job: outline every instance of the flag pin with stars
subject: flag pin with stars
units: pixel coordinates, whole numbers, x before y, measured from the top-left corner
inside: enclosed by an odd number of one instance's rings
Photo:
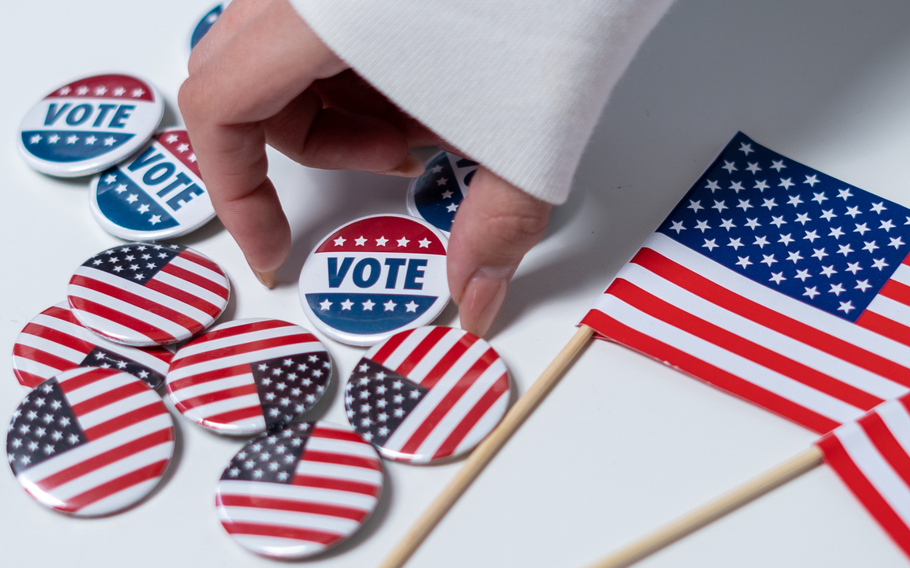
[[[91,211],[96,220],[106,231],[125,240],[148,241],[174,238],[188,233],[204,225],[216,216],[201,175],[187,131],[181,128],[168,128],[159,132],[134,155],[125,161],[100,173],[92,180],[89,194]]]
[[[379,215],[355,220],[335,230],[321,241],[305,261],[299,280],[300,299],[305,313],[315,327],[337,341],[354,345],[373,345],[399,331],[429,324],[440,314],[450,299],[446,274],[446,253],[447,241],[440,231],[424,220],[401,215]]]
[[[376,446],[383,457],[413,463],[430,463],[457,457],[474,448],[496,427],[507,411],[510,397],[510,376],[504,362],[487,341],[460,329],[429,326],[397,333],[369,350],[358,363],[347,382],[344,401],[347,417],[354,429]]]
[[[165,348],[151,348],[141,349],[108,341],[83,326],[74,315],[66,302],[49,307],[33,318],[19,334],[13,347],[13,370],[20,384],[29,389],[58,374],[75,368],[92,366],[123,371],[137,377],[154,389],[163,384],[173,352]]]
[[[272,319],[242,319],[218,325],[181,347],[174,356],[166,380],[167,393],[178,411],[197,424],[221,434],[232,435],[251,435],[274,429],[290,423],[315,406],[324,393],[332,375],[331,357],[319,340],[305,329],[289,322]]]
[[[59,374],[39,384],[27,394],[14,413],[7,432],[6,447],[9,465],[17,480],[30,495],[43,505],[64,513],[82,517],[102,516],[117,512],[136,504],[147,496],[163,478],[172,457],[175,437],[171,416],[158,394],[145,383],[129,373],[112,368],[80,367]]]
[[[122,161],[143,146],[153,135],[164,113],[164,101],[152,83],[133,76],[118,74],[107,74],[77,79],[57,88],[30,109],[20,124],[18,143],[20,153],[30,166],[45,174],[61,177],[75,177],[94,174]]]
[[[215,502],[218,517],[225,531],[241,546],[261,556],[284,559],[300,559],[318,554],[345,541],[361,528],[378,505],[383,485],[382,465],[375,449],[347,426],[318,421],[292,424],[267,432],[249,442],[233,457],[224,470],[217,486]]]
[[[469,184],[479,166],[476,162],[445,151],[440,151],[429,159],[425,165],[425,173],[411,181],[407,195],[407,211],[413,216],[426,220],[448,236],[456,213],[462,201],[467,194]]]

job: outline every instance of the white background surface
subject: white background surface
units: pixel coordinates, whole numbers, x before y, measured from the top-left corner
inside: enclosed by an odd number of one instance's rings
[[[910,200],[910,4],[883,1],[725,2],[718,0],[680,0],[650,37],[615,91],[581,165],[570,201],[555,212],[549,235],[520,268],[502,314],[488,338],[508,363],[522,393],[573,333],[575,321],[737,130],[791,158],[908,206]],[[613,344],[594,343],[411,560],[413,567],[516,566],[526,567],[581,566],[806,448],[815,437],[804,429]],[[203,0],[5,2],[0,23],[0,248],[4,269],[0,299],[0,353],[9,354],[17,334],[32,316],[63,299],[69,275],[86,257],[120,242],[100,229],[90,216],[86,180],[62,181],[32,172],[16,154],[17,123],[34,102],[70,78],[106,71],[132,72],[155,82],[169,103],[164,125],[177,125],[176,93],[185,73],[184,43],[197,19],[211,7]],[[279,566],[241,550],[222,530],[214,514],[213,490],[223,468],[243,442],[213,436],[178,418],[178,456],[164,484],[146,503],[124,514],[99,520],[73,520],[38,506],[20,489],[7,467],[0,471],[0,566],[190,566],[194,567]],[[909,563],[829,469],[824,466],[639,564],[643,567],[905,567]],[[404,213],[407,181],[357,173],[309,171],[274,155],[271,170],[294,228],[294,249],[275,291],[266,291],[255,280],[232,241],[217,221],[177,242],[198,248],[226,268],[236,292],[224,318],[278,317],[308,326],[297,300],[296,276],[308,251],[326,232],[355,217],[382,212]],[[436,468],[386,464],[387,488],[376,517],[351,543],[309,565],[364,568],[378,563],[462,464],[458,462]],[[0,382],[0,416],[9,417],[24,394],[8,369]],[[340,381],[345,380],[364,350],[330,343]],[[333,390],[314,416],[344,422],[340,391]],[[457,311],[449,307],[438,322],[457,325]]]

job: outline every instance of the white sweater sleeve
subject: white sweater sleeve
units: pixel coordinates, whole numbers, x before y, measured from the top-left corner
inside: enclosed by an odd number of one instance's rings
[[[291,0],[300,14],[327,45],[389,99],[459,149],[505,179],[540,199],[556,204],[566,199],[575,169],[612,88],[627,67],[637,49],[673,0],[389,0]]]

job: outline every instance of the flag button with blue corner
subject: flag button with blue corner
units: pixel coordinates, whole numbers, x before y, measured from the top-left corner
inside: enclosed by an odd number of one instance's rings
[[[127,160],[100,173],[91,183],[90,202],[93,216],[105,230],[118,237],[134,241],[148,241],[174,238],[192,232],[214,218],[215,212],[205,186],[186,130],[179,128],[169,128],[158,133],[137,153]]]
[[[411,181],[407,196],[407,207],[410,214],[429,222],[448,236],[456,213],[462,201],[467,194],[468,187],[478,167],[478,163],[445,151],[441,151],[428,160],[425,165],[425,173]]]
[[[125,159],[142,147],[156,131],[164,112],[164,102],[157,90],[151,83],[132,76],[117,74],[107,74],[78,79],[56,89],[28,111],[20,126],[18,141],[19,151],[30,166],[45,174],[61,177],[75,177],[97,173]]]
[[[299,280],[299,292],[304,311],[315,327],[332,338],[343,343],[365,346],[377,343],[399,331],[423,326],[434,320],[446,306],[450,298],[446,274],[446,238],[426,221],[399,215],[382,215],[357,219],[336,230],[320,242],[304,263]]]

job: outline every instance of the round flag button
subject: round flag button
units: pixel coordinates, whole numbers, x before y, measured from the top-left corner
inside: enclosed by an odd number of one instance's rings
[[[314,326],[337,341],[354,345],[372,345],[398,331],[427,325],[440,314],[450,299],[446,275],[446,238],[433,227],[423,220],[397,215],[382,215],[358,219],[341,227],[328,236],[312,251],[301,270],[299,292],[304,311]]]
[[[40,172],[58,177],[74,177],[92,174],[103,170],[125,159],[145,144],[156,130],[164,112],[164,101],[151,83],[128,75],[111,74],[82,78],[58,88],[33,107],[26,115],[20,126],[18,141],[20,152],[28,164]]]
[[[160,397],[142,381],[123,371],[90,367],[69,370],[41,383],[27,395],[14,413],[7,434],[7,451],[10,467],[23,488],[41,504],[59,511],[79,516],[99,516],[114,513],[137,503],[152,491],[164,475],[172,456],[175,438],[172,419]]]
[[[384,342],[371,348],[360,361],[351,375],[345,388],[345,406],[348,418],[356,431],[375,445],[384,458],[424,464],[457,456],[469,451],[493,430],[506,413],[510,398],[510,377],[505,363],[486,341],[461,329],[428,326],[395,334]]]
[[[166,348],[154,348],[140,349],[108,341],[84,327],[76,318],[66,303],[61,303],[47,309],[31,320],[19,334],[13,348],[13,370],[20,384],[30,389],[64,371],[89,366],[107,368],[123,371],[141,379],[153,389],[157,389],[164,381],[173,353]]]
[[[188,53],[192,51],[195,47],[209,31],[221,15],[223,11],[229,3],[229,1],[217,5],[212,8],[201,18],[193,29],[188,42]]]
[[[78,268],[70,280],[67,291],[69,306],[82,325],[114,342],[141,347],[170,344],[188,339],[210,326],[223,312],[229,300],[230,284],[223,270],[214,262],[200,253],[184,246],[134,243],[111,248],[90,258]]]
[[[91,182],[90,203],[93,216],[105,230],[116,236],[127,240],[146,241],[174,238],[195,230],[214,218],[215,212],[204,184],[186,130],[179,128],[170,128],[159,132],[136,154],[126,161],[99,174]]]
[[[478,167],[478,163],[441,150],[425,163],[426,170],[424,174],[412,180],[409,186],[407,197],[407,207],[410,214],[425,220],[448,235],[455,215],[461,202],[467,193],[469,184]]]
[[[240,545],[257,554],[280,559],[298,559],[315,555],[346,540],[362,526],[377,506],[383,483],[382,465],[375,449],[347,427],[320,421],[293,424],[265,433],[251,441],[238,452],[225,469],[216,490],[216,508],[222,526]]]
[[[324,393],[332,374],[331,358],[321,342],[304,328],[284,321],[271,319],[245,319],[218,325],[179,349],[170,366],[166,381],[167,392],[178,411],[197,424],[222,434],[235,435],[252,435],[287,424],[314,406]]]

